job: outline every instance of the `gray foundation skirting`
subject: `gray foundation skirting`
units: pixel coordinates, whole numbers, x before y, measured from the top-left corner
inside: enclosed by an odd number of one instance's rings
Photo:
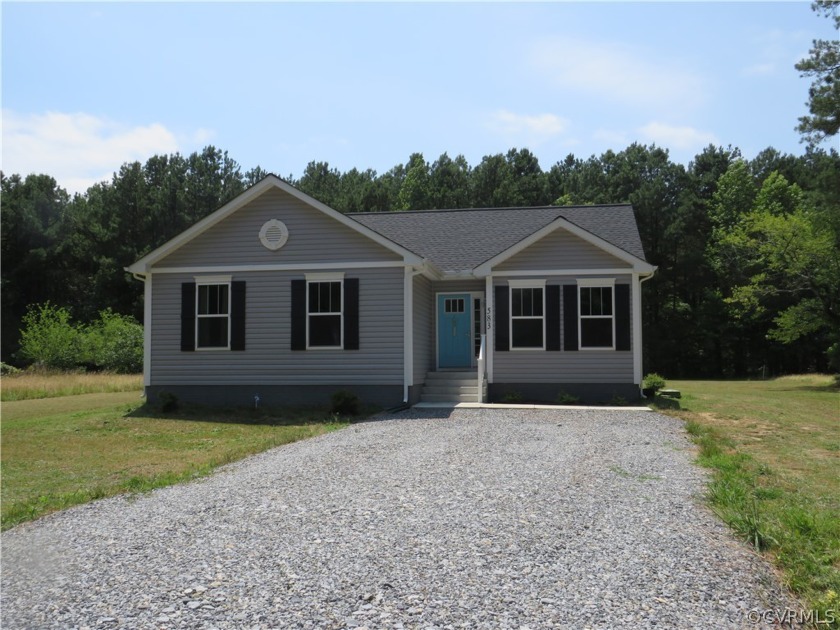
[[[516,394],[520,395],[522,403],[540,403],[555,404],[560,393],[565,393],[578,398],[580,403],[587,404],[603,404],[616,403],[620,399],[629,402],[636,402],[641,398],[639,386],[632,383],[493,383],[489,385],[488,395],[490,402],[508,402]]]
[[[403,385],[353,385],[331,384],[326,385],[155,385],[146,387],[146,394],[148,402],[156,404],[161,393],[166,392],[176,395],[180,402],[203,404],[212,406],[253,407],[255,403],[255,396],[259,396],[259,405],[271,407],[296,406],[329,405],[331,396],[338,390],[348,390],[356,394],[363,402],[387,408],[401,404],[403,400]]]

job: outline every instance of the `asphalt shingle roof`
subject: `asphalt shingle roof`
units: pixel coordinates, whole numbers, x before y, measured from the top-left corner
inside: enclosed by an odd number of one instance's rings
[[[475,209],[439,210],[348,214],[351,218],[430,261],[444,272],[458,272],[470,270],[507,249],[560,217],[597,236],[644,261],[644,252],[631,205],[617,205]]]

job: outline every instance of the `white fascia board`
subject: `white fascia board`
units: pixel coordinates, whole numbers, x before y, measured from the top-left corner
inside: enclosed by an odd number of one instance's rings
[[[441,279],[448,280],[475,280],[477,277],[475,273],[470,269],[465,270],[446,272],[442,275]]]
[[[645,261],[570,222],[563,217],[559,217],[547,225],[490,259],[475,268],[473,272],[476,277],[482,277],[490,274],[493,268],[558,229],[562,228],[632,266],[632,271],[643,273],[651,272],[655,268]]]
[[[405,264],[421,264],[424,260],[419,256],[359,223],[300,191],[274,175],[269,175],[220,208],[158,248],[154,250],[127,268],[130,273],[146,273],[152,265],[175,251],[207,230],[272,188],[276,188],[283,191],[397,254],[403,257]]]
[[[278,264],[236,265],[211,265],[167,267],[157,267],[146,273],[162,274],[167,273],[218,273],[290,271],[343,270],[356,269],[397,268],[411,266],[402,261],[381,262],[313,263]]]
[[[440,280],[445,278],[445,275],[435,266],[430,262],[428,260],[424,259],[422,266],[421,265],[420,270],[423,275],[431,280]]]
[[[562,276],[600,276],[629,275],[635,272],[632,268],[629,267],[625,268],[605,268],[601,269],[597,268],[587,269],[542,269],[524,270],[496,271],[492,274],[497,277],[539,277]]]

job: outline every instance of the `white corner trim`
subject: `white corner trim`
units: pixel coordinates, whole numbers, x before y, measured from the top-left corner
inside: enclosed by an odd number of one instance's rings
[[[148,274],[145,278],[144,283],[144,311],[143,334],[143,346],[144,350],[143,367],[143,371],[144,387],[151,386],[152,334],[152,275]]]
[[[269,190],[279,189],[321,212],[402,257],[405,263],[414,264],[422,264],[422,257],[324,204],[300,191],[275,175],[269,175],[220,208],[161,246],[151,252],[127,268],[130,273],[146,273],[150,266],[161,260]]]
[[[632,293],[631,308],[633,326],[632,327],[632,339],[631,341],[633,353],[634,383],[641,387],[643,378],[642,373],[642,348],[641,339],[642,335],[641,290],[641,286],[639,274],[633,274],[631,289]]]
[[[403,352],[404,360],[404,403],[409,403],[409,388],[413,383],[413,278],[415,274],[411,267],[406,266],[404,269],[404,292],[403,296],[404,308],[404,320],[403,324],[404,330],[403,340],[404,346]]]
[[[489,274],[493,267],[505,261],[559,228],[562,228],[632,266],[633,270],[644,272],[652,271],[653,267],[645,261],[616,246],[588,231],[581,228],[562,217],[558,218],[534,233],[476,267],[473,272],[475,276],[483,276]]]

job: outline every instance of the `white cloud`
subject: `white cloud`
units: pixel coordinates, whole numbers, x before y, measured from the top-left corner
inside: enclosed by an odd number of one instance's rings
[[[48,112],[44,114],[21,114],[5,108],[2,112],[3,130],[2,168],[5,174],[17,173],[25,176],[31,173],[45,173],[50,175],[71,192],[84,192],[90,185],[109,178],[123,163],[137,160],[143,161],[155,154],[171,153],[180,150],[175,135],[160,123],[131,127],[85,113]],[[199,130],[196,134],[197,139],[211,134],[206,130]]]
[[[534,115],[518,114],[502,109],[491,114],[487,121],[487,126],[496,133],[506,137],[511,140],[523,141],[532,146],[536,146],[566,131],[569,126],[569,121],[559,116],[548,113]]]
[[[713,133],[702,131],[689,126],[676,126],[658,122],[651,122],[637,130],[646,142],[651,142],[665,148],[681,150],[700,150],[710,144],[720,145],[719,140]]]
[[[750,55],[753,62],[741,68],[742,74],[746,76],[769,76],[793,71],[793,66],[807,55],[812,38],[809,34],[801,30],[787,32],[780,29],[769,29],[761,32],[754,32],[750,37]]]
[[[707,89],[704,78],[672,59],[657,58],[653,61],[646,59],[639,50],[610,43],[565,38],[535,43],[532,53],[532,62],[537,69],[564,90],[593,94],[611,101],[623,104],[651,108],[692,107],[704,100]]]

